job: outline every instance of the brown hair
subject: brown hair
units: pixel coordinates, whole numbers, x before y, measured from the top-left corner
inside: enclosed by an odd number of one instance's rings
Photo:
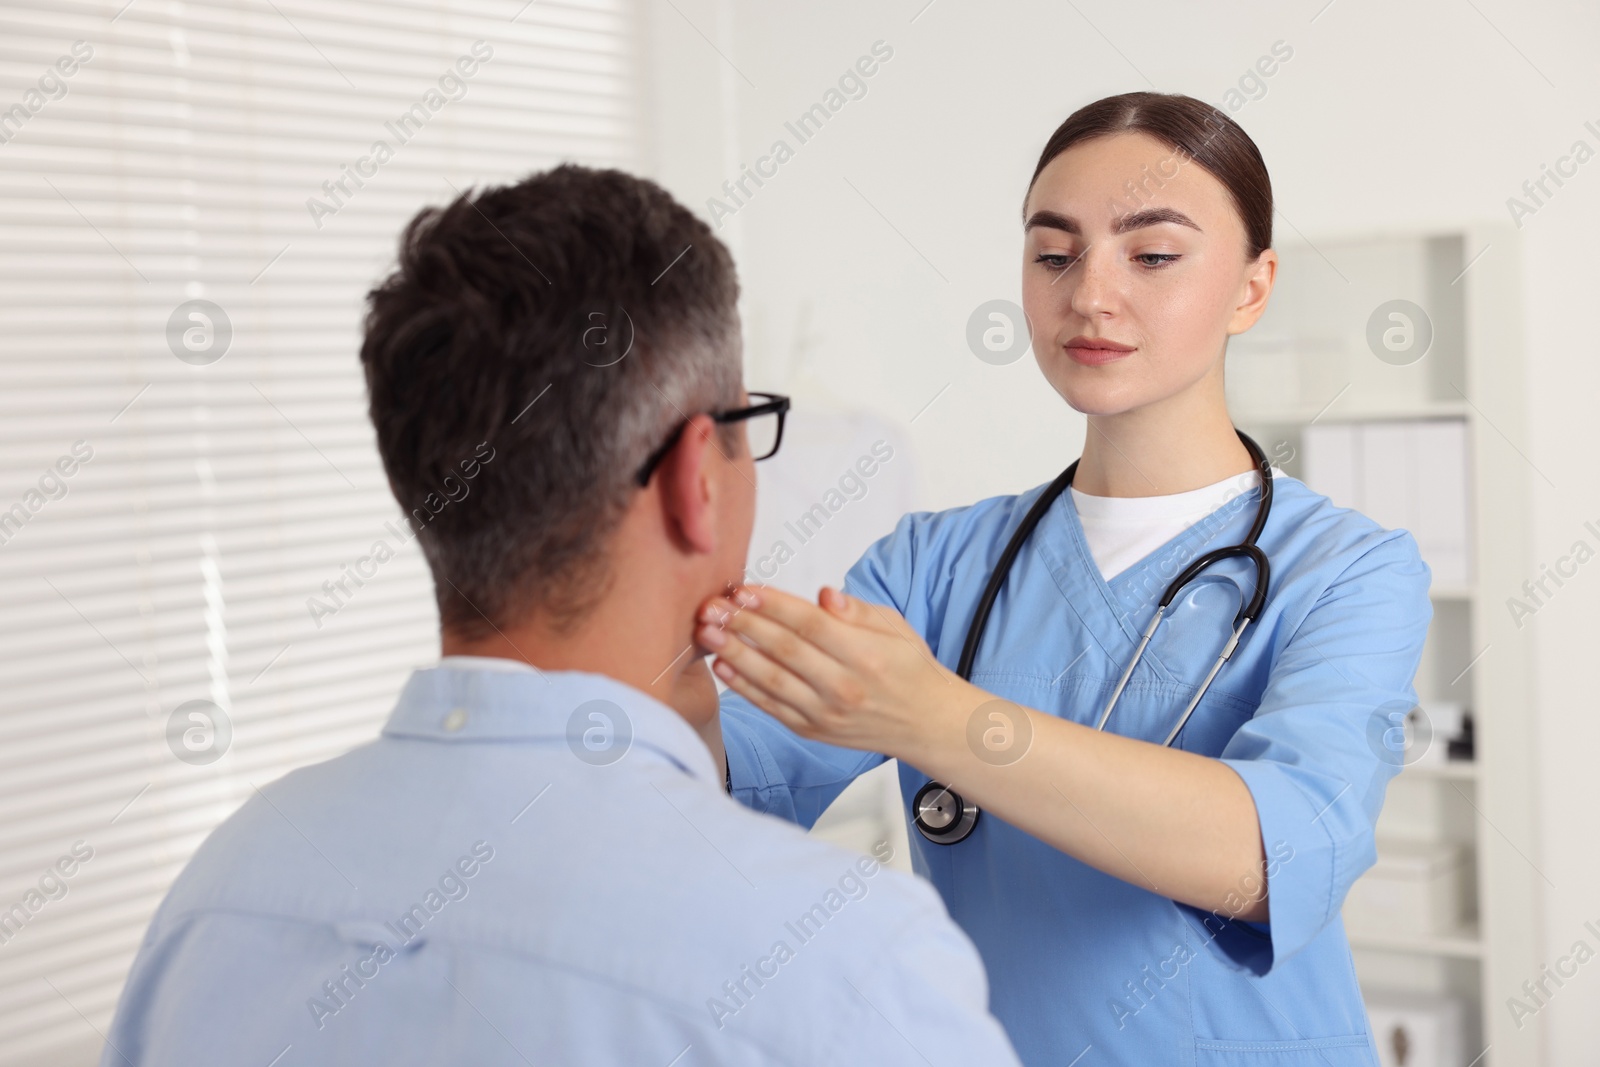
[[[509,185],[467,191],[445,207],[427,207],[410,222],[400,240],[397,269],[370,292],[361,352],[378,446],[389,481],[432,570],[442,627],[475,638],[541,610],[552,628],[569,631],[607,590],[610,534],[638,488],[632,477],[642,461],[686,416],[737,404],[742,376],[735,269],[728,251],[705,224],[655,183],[620,171],[564,164]]]
[[[1253,260],[1272,243],[1273,196],[1268,172],[1256,144],[1230,117],[1216,107],[1186,95],[1149,92],[1134,92],[1104,98],[1082,107],[1067,118],[1048,139],[1028,187],[1029,194],[1040,173],[1057,156],[1079,142],[1106,135],[1125,132],[1144,133],[1174,150],[1183,162],[1193,161],[1215,177],[1228,191],[1245,228],[1248,260]]]

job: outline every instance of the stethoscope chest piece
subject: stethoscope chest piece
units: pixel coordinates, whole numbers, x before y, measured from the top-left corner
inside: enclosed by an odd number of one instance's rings
[[[919,790],[913,799],[914,824],[926,839],[937,844],[952,845],[961,841],[971,834],[977,823],[980,812],[977,806],[963,798],[947,785],[931,780]]]

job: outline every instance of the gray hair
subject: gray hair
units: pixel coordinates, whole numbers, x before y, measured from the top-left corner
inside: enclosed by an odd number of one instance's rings
[[[638,487],[633,477],[644,460],[690,415],[733,407],[740,398],[742,371],[737,310],[738,282],[730,254],[709,228],[654,182],[621,172],[567,164],[418,213],[402,235],[397,269],[369,294],[362,356],[380,453],[394,494],[410,520],[434,576],[442,627],[468,638],[484,637],[536,610],[558,631],[568,631],[585,617],[607,589],[609,537]],[[730,450],[738,438],[724,426],[721,441]]]

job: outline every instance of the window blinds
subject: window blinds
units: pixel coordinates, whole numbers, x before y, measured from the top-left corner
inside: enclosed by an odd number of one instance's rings
[[[137,0],[0,2],[0,603],[0,1063],[92,1061],[145,925],[168,885],[207,832],[255,791],[292,768],[332,756],[374,736],[408,671],[436,655],[436,623],[426,568],[388,492],[367,422],[357,353],[363,295],[392,263],[398,230],[416,210],[475,184],[511,180],[564,159],[629,167],[635,158],[637,87],[627,0]]]

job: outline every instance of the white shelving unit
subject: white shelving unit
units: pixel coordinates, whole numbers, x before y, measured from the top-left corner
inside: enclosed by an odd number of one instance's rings
[[[1352,949],[1363,988],[1451,994],[1467,1002],[1467,1056],[1457,1067],[1541,1064],[1541,1030],[1536,1017],[1517,1026],[1505,1002],[1538,976],[1540,884],[1534,804],[1531,653],[1502,604],[1535,570],[1526,530],[1529,481],[1540,477],[1524,456],[1519,245],[1510,227],[1483,223],[1449,233],[1321,234],[1278,246],[1281,268],[1268,311],[1252,331],[1231,340],[1228,373],[1230,403],[1237,425],[1255,437],[1288,473],[1301,477],[1302,436],[1309,424],[1448,419],[1464,421],[1468,433],[1469,581],[1430,589],[1435,615],[1416,681],[1419,700],[1463,702],[1474,716],[1476,759],[1470,763],[1407,766],[1390,786],[1378,830],[1380,841],[1402,838],[1459,844],[1467,854],[1466,921],[1450,933],[1397,936],[1351,932]],[[1417,361],[1401,366],[1377,357],[1367,344],[1367,323],[1375,308],[1397,298],[1425,308],[1433,328],[1432,347]]]

